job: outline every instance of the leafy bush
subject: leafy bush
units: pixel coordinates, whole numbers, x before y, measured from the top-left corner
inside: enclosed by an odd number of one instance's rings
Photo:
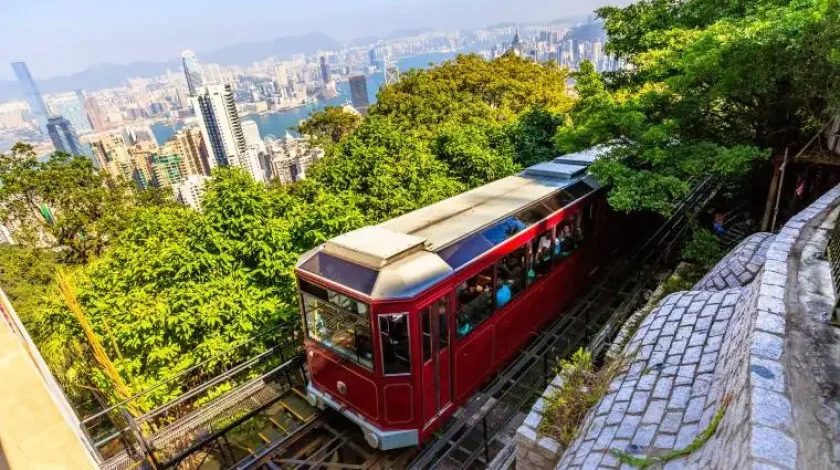
[[[542,434],[550,436],[563,445],[567,445],[577,436],[578,430],[589,409],[596,404],[606,393],[612,380],[622,368],[623,360],[619,359],[610,362],[596,370],[591,353],[579,348],[568,360],[564,359],[560,361],[555,371],[562,381],[561,387],[554,389],[545,399],[543,418],[538,428]]]

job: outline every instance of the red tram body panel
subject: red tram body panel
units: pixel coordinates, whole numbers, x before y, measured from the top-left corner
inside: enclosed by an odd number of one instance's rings
[[[335,238],[301,256],[297,272],[310,378],[306,398],[314,405],[334,408],[361,426],[370,445],[383,449],[418,445],[426,439],[489,378],[515,356],[536,331],[555,318],[585,284],[613,240],[609,235],[611,222],[603,190],[594,178],[586,175],[586,166],[597,157],[597,150],[590,150],[531,167],[522,172],[373,227],[366,227]]]

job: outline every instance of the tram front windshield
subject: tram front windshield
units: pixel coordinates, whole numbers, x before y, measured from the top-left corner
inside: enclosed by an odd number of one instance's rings
[[[369,308],[367,304],[340,293],[313,284],[299,279],[307,333],[309,338],[367,368],[373,370],[373,358],[369,314]]]

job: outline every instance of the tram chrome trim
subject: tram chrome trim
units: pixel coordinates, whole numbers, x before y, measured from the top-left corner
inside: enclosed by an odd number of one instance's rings
[[[306,388],[307,394],[315,397],[319,408],[329,406],[361,427],[365,435],[372,434],[378,438],[379,445],[379,449],[386,450],[415,446],[419,445],[419,435],[418,430],[414,429],[387,431],[381,429],[364,419],[363,417],[352,411],[325,392],[320,391],[316,389],[309,383]]]

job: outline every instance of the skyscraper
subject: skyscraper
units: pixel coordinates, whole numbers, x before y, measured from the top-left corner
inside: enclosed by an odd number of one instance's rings
[[[182,53],[182,62],[188,89],[190,96],[194,96],[199,88],[204,84],[201,68],[201,66],[195,54],[191,50],[187,50]]]
[[[370,105],[367,85],[367,81],[364,75],[351,76],[349,80],[352,103],[354,107],[361,111]]]
[[[274,69],[275,79],[275,83],[277,92],[281,94],[281,90],[288,86],[288,80],[286,68],[285,63],[282,63],[275,65]]]
[[[69,120],[77,134],[82,135],[92,132],[92,128],[85,109],[83,93],[79,90],[73,93],[64,93],[56,95],[51,95],[49,99],[49,107],[52,111],[52,116],[59,115]]]
[[[256,122],[252,120],[246,120],[241,122],[244,137],[248,146],[254,146],[259,147],[264,145],[260,134],[258,126]]]
[[[61,116],[56,116],[48,119],[47,130],[49,136],[56,150],[79,156],[90,156],[90,152],[80,143],[71,123],[69,120]]]
[[[200,121],[202,133],[209,158],[208,162],[211,169],[220,166],[239,166],[239,162],[248,150],[246,142],[230,85],[207,85],[196,90],[196,94],[192,99],[194,110]]]
[[[322,80],[324,84],[331,82],[331,77],[330,68],[325,56],[320,56],[320,64],[321,74]]]
[[[95,97],[89,97],[84,100],[84,105],[87,115],[94,130],[98,132],[105,130],[106,122],[104,114],[99,103]]]
[[[48,134],[47,126],[48,114],[47,109],[40,92],[24,62],[14,62],[11,65],[18,80],[22,88],[27,101],[29,104],[32,116],[38,126],[41,133],[46,137]]]

